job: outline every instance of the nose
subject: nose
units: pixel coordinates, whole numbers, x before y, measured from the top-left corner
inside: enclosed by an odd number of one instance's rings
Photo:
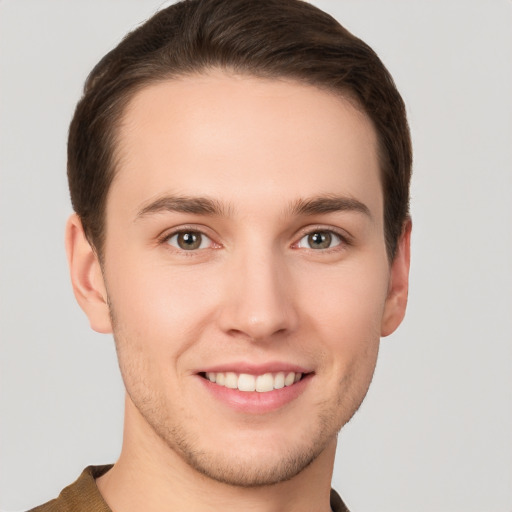
[[[285,336],[296,329],[298,322],[298,317],[293,298],[293,281],[290,277],[284,257],[269,250],[265,251],[261,250],[253,251],[249,250],[235,256],[230,262],[229,274],[224,291],[224,299],[219,318],[221,329],[230,335],[261,342],[270,340],[279,335]]]

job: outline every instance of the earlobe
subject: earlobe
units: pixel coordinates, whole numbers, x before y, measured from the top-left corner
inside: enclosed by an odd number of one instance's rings
[[[80,306],[87,316],[92,329],[101,333],[111,333],[112,330],[106,289],[98,257],[86,238],[80,218],[74,213],[68,220],[66,227],[66,233],[65,237],[67,257],[74,294]]]
[[[396,254],[391,266],[388,294],[381,325],[381,336],[384,337],[389,335],[396,330],[404,318],[407,304],[410,261],[410,241],[412,225],[411,220],[407,220],[404,226],[403,231],[398,244]]]

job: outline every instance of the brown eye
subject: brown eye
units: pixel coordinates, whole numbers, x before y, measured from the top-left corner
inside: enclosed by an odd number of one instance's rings
[[[199,232],[195,231],[185,231],[174,234],[167,241],[168,244],[179,249],[187,251],[191,251],[200,249],[204,249],[210,245],[210,241],[208,237]]]
[[[325,249],[330,247],[332,238],[330,233],[326,232],[319,232],[308,235],[308,244],[310,248],[317,249]]]
[[[303,237],[298,243],[298,247],[311,249],[318,250],[323,250],[331,248],[341,244],[341,240],[340,236],[330,231],[314,231]]]

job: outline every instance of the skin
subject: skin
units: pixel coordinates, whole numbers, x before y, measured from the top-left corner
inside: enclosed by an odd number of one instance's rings
[[[84,236],[79,218],[72,216],[67,225],[67,249],[75,295],[96,331],[114,334],[122,374],[126,388],[125,432],[121,456],[113,469],[97,481],[99,489],[113,510],[220,510],[299,511],[329,511],[329,491],[338,431],[351,418],[364,398],[373,375],[380,339],[394,331],[403,318],[407,301],[410,222],[405,225],[394,262],[388,262],[384,240],[383,203],[376,147],[376,135],[370,120],[347,100],[313,87],[284,80],[266,80],[216,71],[152,85],[139,92],[128,106],[120,130],[118,171],[107,200],[104,259],[102,268]],[[306,368],[310,375],[300,394],[275,410],[257,413],[240,410],[213,396],[198,373],[206,368],[241,362],[263,366],[276,361]],[[174,212],[175,198],[201,198],[213,200],[218,212]],[[177,230],[203,236],[199,249],[181,250]],[[332,237],[327,249],[311,245],[311,233]],[[327,198],[332,211],[320,211],[318,198]]]

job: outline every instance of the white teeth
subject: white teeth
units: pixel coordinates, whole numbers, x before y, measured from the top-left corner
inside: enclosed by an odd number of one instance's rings
[[[212,383],[232,389],[237,389],[246,392],[266,392],[292,385],[300,380],[304,374],[301,373],[289,372],[285,374],[284,372],[278,372],[274,374],[270,373],[266,373],[258,376],[243,373],[239,374],[232,372],[206,372],[206,378]]]
[[[256,382],[256,391],[261,392],[266,392],[270,391],[274,389],[274,379],[271,373],[267,373],[257,377]]]
[[[238,389],[241,391],[252,392],[256,390],[256,380],[255,376],[247,374],[240,374],[239,378],[238,379]]]
[[[224,386],[232,389],[236,389],[238,386],[238,379],[236,374],[232,372],[227,372],[225,375],[225,379]]]
[[[284,372],[278,372],[280,373],[276,374],[274,381],[274,388],[276,389],[280,389],[284,387],[285,385],[285,377]]]
[[[295,374],[294,372],[290,372],[286,375],[285,380],[285,386],[289,386],[294,383],[295,379]]]

